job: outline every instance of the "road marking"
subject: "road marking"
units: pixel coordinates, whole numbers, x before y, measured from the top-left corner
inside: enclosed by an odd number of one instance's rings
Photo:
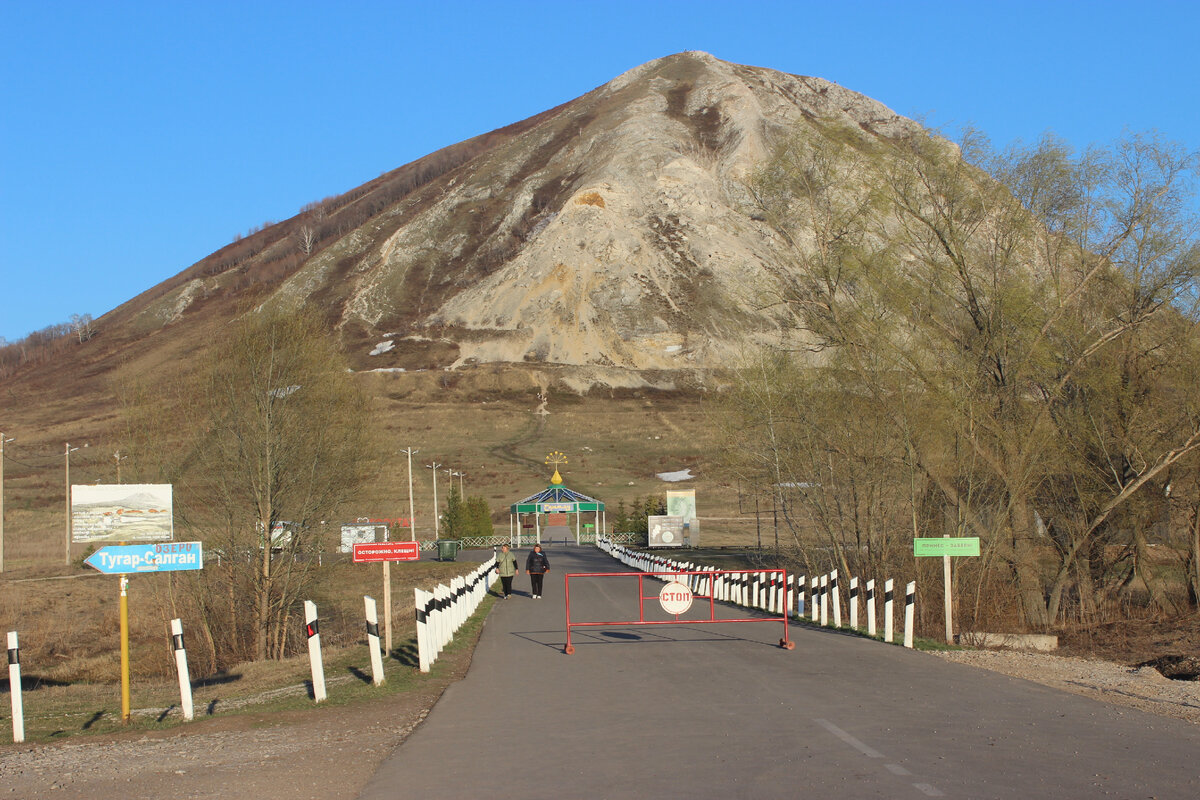
[[[883,754],[867,745],[836,725],[827,720],[818,718],[813,720],[825,729],[869,758],[886,758]],[[932,797],[943,797],[945,794],[929,783],[912,783],[914,787],[927,796]],[[886,763],[885,768],[894,775],[911,777],[912,773],[902,766],[895,763]]]
[[[815,721],[831,733],[846,743],[858,750],[869,758],[884,758],[883,754],[875,750],[832,723],[823,719],[816,719]]]

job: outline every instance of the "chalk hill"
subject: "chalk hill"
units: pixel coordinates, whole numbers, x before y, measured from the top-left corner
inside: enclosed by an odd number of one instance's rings
[[[749,214],[744,182],[778,134],[803,126],[844,136],[891,137],[919,128],[875,101],[821,79],[728,63],[697,51],[649,62],[568,103],[522,122],[444,149],[228,246],[99,320],[98,331],[127,338],[166,333],[195,317],[260,303],[313,304],[324,310],[359,369],[455,368],[471,363],[539,363],[591,368],[594,375],[644,371],[696,370],[725,365],[749,340],[772,334],[780,324],[767,302],[785,283],[775,237]]]

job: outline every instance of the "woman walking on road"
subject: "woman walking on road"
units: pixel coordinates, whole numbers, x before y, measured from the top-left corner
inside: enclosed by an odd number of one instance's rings
[[[505,544],[501,546],[501,553],[496,556],[497,562],[497,570],[502,584],[503,596],[506,600],[512,592],[512,585],[513,579],[518,570],[516,559],[513,553],[511,553],[509,545]]]
[[[531,592],[534,599],[541,599],[544,574],[549,571],[549,561],[543,552],[540,544],[537,544],[527,558],[526,570],[530,577],[531,583]]]

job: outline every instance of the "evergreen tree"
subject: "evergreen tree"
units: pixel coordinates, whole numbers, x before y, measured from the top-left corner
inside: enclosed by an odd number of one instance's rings
[[[450,539],[458,539],[468,534],[467,525],[467,518],[461,494],[456,486],[452,486],[446,502],[446,510],[443,515],[440,526],[441,538]]]
[[[622,498],[618,503],[612,529],[617,533],[629,533],[631,522],[624,500]]]
[[[474,496],[467,499],[464,513],[468,535],[485,537],[495,535],[490,512],[486,500],[479,496]]]

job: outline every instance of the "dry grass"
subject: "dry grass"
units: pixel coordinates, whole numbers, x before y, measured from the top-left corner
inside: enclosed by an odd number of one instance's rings
[[[606,204],[602,196],[596,192],[589,192],[580,196],[576,201],[577,204],[582,205],[592,205],[601,208],[605,208]]]

